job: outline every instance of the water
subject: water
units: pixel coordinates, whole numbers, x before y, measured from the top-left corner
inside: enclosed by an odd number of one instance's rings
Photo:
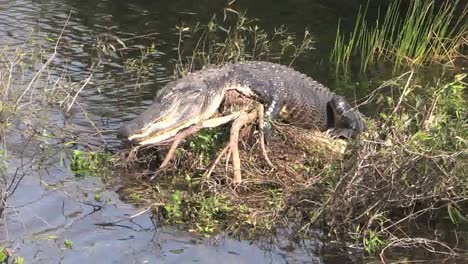
[[[84,1],[50,0],[45,1],[3,0],[0,4],[0,48],[12,56],[18,48],[30,51],[42,46],[47,51],[39,61],[44,63],[51,54],[58,36],[63,35],[49,73],[52,80],[61,80],[76,91],[89,78],[69,116],[52,108],[44,117],[47,132],[60,132],[73,130],[74,148],[92,149],[97,147],[118,150],[121,143],[114,132],[124,121],[132,119],[150,104],[157,89],[170,80],[177,57],[178,39],[176,25],[193,25],[198,21],[206,24],[215,12],[219,17],[226,2],[213,0],[195,1],[170,1],[118,0]],[[285,239],[277,245],[265,247],[259,244],[233,240],[222,236],[206,239],[167,227],[161,228],[145,213],[129,220],[138,210],[120,200],[114,189],[105,185],[97,178],[78,179],[70,172],[68,154],[57,146],[47,150],[40,140],[29,140],[28,131],[31,125],[26,117],[16,118],[11,133],[7,135],[9,155],[8,175],[24,176],[13,196],[9,197],[4,219],[0,225],[0,245],[7,247],[16,255],[23,256],[26,263],[184,263],[188,262],[213,263],[360,263],[359,253],[351,252],[341,246],[331,247],[318,240],[295,244]],[[316,48],[297,62],[297,68],[334,89],[340,90],[327,62],[339,16],[343,21],[344,27],[350,30],[361,1],[256,1],[240,0],[234,3],[235,8],[249,11],[249,17],[258,18],[260,26],[271,32],[274,26],[287,25],[290,31],[301,34],[307,26],[317,39]],[[127,48],[120,54],[104,56],[98,52],[97,39],[104,39],[114,34],[124,41]],[[141,78],[126,65],[129,58],[140,58],[143,50],[156,43],[156,50],[146,55],[145,60],[154,63]],[[34,67],[25,69],[24,76],[31,76],[41,67],[37,63]],[[100,226],[95,224],[119,221],[119,226]],[[73,249],[67,249],[64,244],[65,239],[73,242]],[[101,193],[103,200],[98,202],[94,198],[95,193]],[[370,9],[375,9],[381,1],[373,1]],[[50,145],[59,144],[52,139],[44,139]],[[359,94],[364,92],[350,89],[349,94]],[[96,127],[102,134],[96,134]]]

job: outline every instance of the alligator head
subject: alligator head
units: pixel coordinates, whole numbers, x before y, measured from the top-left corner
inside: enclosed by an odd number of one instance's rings
[[[202,82],[173,82],[163,88],[158,94],[154,102],[141,114],[136,118],[123,125],[119,132],[120,136],[127,138],[132,144],[142,146],[151,145],[155,145],[173,137],[180,131],[209,118],[216,112],[223,98],[223,92],[215,89],[207,89],[206,84]]]

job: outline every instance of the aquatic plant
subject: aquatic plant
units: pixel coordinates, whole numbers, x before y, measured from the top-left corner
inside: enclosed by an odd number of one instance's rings
[[[65,239],[63,245],[64,243],[64,247],[67,249],[72,249],[74,244],[75,243],[71,240]]]
[[[367,7],[361,8],[356,19],[354,30],[347,37],[343,34],[338,26],[334,47],[331,56],[331,60],[337,71],[342,70],[348,71],[352,60],[357,61],[361,71],[365,71],[370,64],[379,60],[393,61],[396,69],[402,65],[423,65],[438,62],[446,62],[451,64],[457,56],[462,56],[459,52],[462,47],[467,45],[468,24],[464,23],[468,8],[462,5],[458,0],[437,2],[433,0],[409,0],[406,14],[401,14],[405,1],[397,0],[391,1],[384,15],[378,17],[375,23],[366,22]]]
[[[211,129],[205,129],[201,131],[187,142],[187,150],[196,155],[200,157],[200,159],[204,165],[208,166],[210,162],[212,157],[219,149],[223,144],[227,137],[227,130],[220,128],[213,128]]]
[[[2,262],[6,262],[11,255],[10,255],[9,251],[5,248],[1,246],[0,247],[0,263]]]
[[[18,256],[14,258],[13,264],[24,264],[24,258],[20,256]]]
[[[431,214],[447,215],[455,224],[463,220],[467,209],[466,202],[468,183],[466,176],[468,172],[468,134],[467,103],[463,95],[468,85],[464,82],[466,74],[456,76],[452,82],[423,85],[413,82],[413,72],[409,72],[390,82],[384,83],[382,87],[397,87],[393,96],[381,94],[373,99],[388,105],[387,109],[381,112],[381,120],[376,121],[365,141],[358,145],[347,162],[342,163],[341,171],[334,175],[340,179],[326,201],[322,212],[335,233],[344,226],[348,230],[357,227],[359,237],[363,237],[363,245],[370,254],[380,248],[383,259],[387,248],[412,243],[403,227],[404,223],[409,225],[421,218],[431,218]],[[419,245],[419,239],[413,239],[414,245]],[[429,236],[425,242],[433,243]]]
[[[387,244],[387,243],[378,236],[379,232],[375,232],[371,230],[366,230],[364,235],[363,236],[363,245],[365,250],[368,254],[372,255],[380,251],[381,248]]]
[[[170,197],[163,207],[166,222],[174,224],[184,224],[190,231],[194,231],[208,236],[216,232],[221,231],[220,226],[223,220],[226,216],[232,210],[225,196],[221,195],[206,195],[202,192],[196,193],[189,193],[185,191],[176,190]]]
[[[167,214],[167,218],[169,222],[176,223],[180,223],[182,219],[182,212],[180,207],[182,198],[181,197],[181,191],[177,191],[172,194],[171,198],[172,199],[168,201],[164,207],[165,211]]]
[[[139,202],[141,200],[141,196],[137,193],[132,193],[130,197],[133,202]]]
[[[16,264],[23,264],[24,262],[24,258],[21,256],[15,256],[14,258],[12,254],[8,249],[1,246],[0,247],[0,263],[3,263],[8,264],[10,259],[11,258],[13,257],[13,259],[13,260],[11,263]]]
[[[18,210],[13,206],[9,206],[8,201],[20,188],[24,180],[28,178],[39,177],[44,172],[50,173],[49,168],[56,166],[66,166],[65,158],[70,146],[78,143],[72,128],[63,126],[52,113],[63,113],[65,119],[69,117],[71,108],[75,107],[90,123],[92,127],[96,128],[96,135],[102,138],[101,132],[89,118],[87,111],[79,103],[79,95],[91,80],[92,72],[88,78],[72,83],[67,76],[67,70],[57,70],[56,58],[62,45],[62,35],[68,21],[68,17],[62,29],[54,36],[41,39],[42,35],[33,34],[30,39],[26,40],[20,45],[9,46],[5,45],[0,47],[0,215],[1,221],[7,219],[1,216],[5,212]],[[42,187],[59,190],[61,186],[41,180]],[[13,260],[14,263],[21,263],[22,259],[18,257]],[[86,144],[90,143],[87,137]]]
[[[96,176],[100,177],[105,180],[109,178],[111,174],[111,160],[112,154],[104,152],[83,151],[79,150],[73,150],[70,162],[70,169],[74,172],[76,176]]]

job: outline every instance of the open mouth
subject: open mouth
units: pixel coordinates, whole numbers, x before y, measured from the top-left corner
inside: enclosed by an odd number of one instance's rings
[[[180,131],[191,126],[199,121],[198,118],[193,118],[185,121],[173,126],[171,126],[164,129],[161,129],[162,126],[164,126],[163,122],[158,122],[151,124],[147,125],[145,130],[141,130],[134,133],[128,135],[128,139],[132,144],[137,145],[143,146],[150,145],[156,145],[159,143],[163,143],[164,141],[173,137]]]
[[[221,92],[209,95],[201,93],[188,93],[183,96],[178,96],[169,100],[157,100],[151,105],[139,116],[133,120],[127,123],[122,127],[120,132],[121,136],[126,138],[134,145],[142,146],[163,144],[164,142],[173,137],[181,131],[210,118],[217,112],[225,93],[221,90]]]

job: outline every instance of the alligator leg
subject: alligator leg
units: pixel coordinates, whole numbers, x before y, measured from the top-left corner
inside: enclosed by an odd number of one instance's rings
[[[348,140],[354,139],[358,133],[365,131],[365,125],[362,120],[362,118],[358,112],[352,111],[352,108],[342,96],[334,96],[331,101],[327,104],[328,124],[329,128],[327,132],[334,137],[339,138],[344,138]]]
[[[270,102],[268,107],[264,113],[264,117],[262,122],[263,124],[262,128],[262,132],[264,135],[264,142],[268,144],[271,134],[271,125],[269,121],[273,119],[279,114],[281,107],[281,101],[280,97],[278,93],[275,93],[271,98]]]

